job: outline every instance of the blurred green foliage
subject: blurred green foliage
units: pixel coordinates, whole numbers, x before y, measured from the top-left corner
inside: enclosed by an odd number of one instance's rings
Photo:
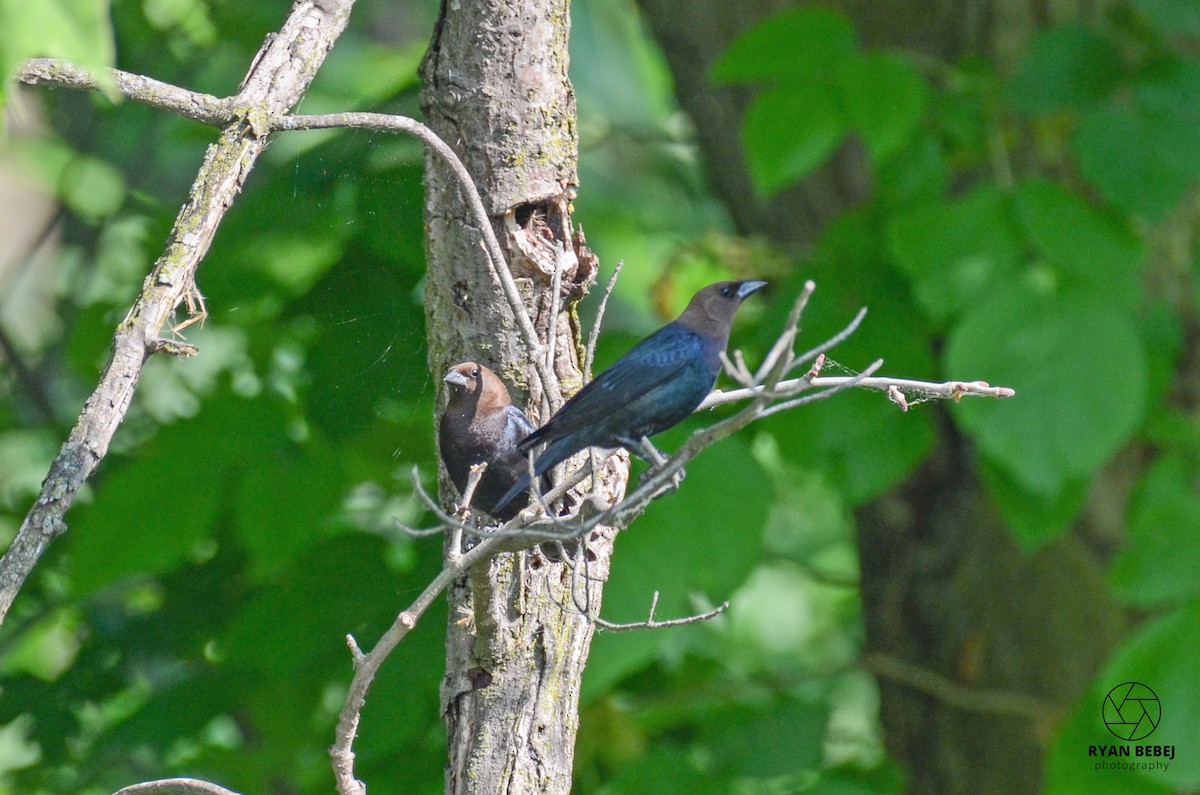
[[[1191,216],[1200,168],[1200,15],[1188,3],[1138,0],[1095,27],[1063,26],[1039,34],[1012,75],[982,61],[938,65],[860,45],[851,20],[822,6],[792,9],[749,30],[714,68],[713,79],[756,90],[741,133],[753,179],[766,197],[815,172],[851,137],[865,146],[875,185],[871,200],[837,218],[805,258],[736,236],[724,208],[708,193],[687,122],[675,107],[666,66],[629,3],[575,2],[571,68],[579,95],[582,185],[576,212],[608,273],[618,258],[628,263],[608,313],[598,369],[679,308],[696,286],[727,275],[771,277],[775,298],[747,306],[733,337],[752,359],[771,342],[805,278],[819,285],[805,318],[805,341],[827,337],[868,304],[866,325],[833,354],[850,371],[884,356],[888,373],[916,378],[985,378],[1018,390],[1012,402],[968,401],[946,412],[978,452],[988,491],[1022,545],[1043,546],[1077,519],[1093,477],[1125,448],[1156,456],[1134,491],[1126,542],[1110,568],[1113,594],[1156,617],[1134,633],[1061,728],[1047,766],[1049,792],[1101,792],[1113,780],[1077,781],[1078,748],[1104,729],[1090,713],[1108,682],[1155,675],[1177,745],[1195,748],[1196,679],[1199,432],[1174,392],[1198,293],[1194,249],[1160,251],[1158,231]],[[412,142],[359,131],[286,134],[271,144],[226,220],[198,276],[211,316],[184,333],[202,352],[195,360],[152,359],[112,450],[0,632],[0,793],[103,793],[142,779],[187,773],[248,792],[329,792],[327,749],[349,671],[346,632],[370,645],[439,567],[439,541],[404,538],[393,521],[430,522],[409,484],[413,465],[434,485],[433,396],[423,333],[422,150]],[[904,415],[874,394],[852,394],[774,417],[696,460],[680,492],[654,505],[618,542],[603,614],[611,621],[642,621],[657,590],[659,619],[734,604],[709,624],[653,633],[598,634],[588,668],[576,767],[579,792],[892,793],[904,783],[882,753],[875,682],[856,664],[862,633],[852,510],[909,475],[933,448],[935,414],[923,405]],[[0,371],[0,536],[12,535],[105,359],[111,337],[154,258],[214,131],[151,110],[81,93],[25,91],[1,156],[24,180],[52,246],[29,245],[0,264],[0,329],[23,365]],[[0,4],[0,64],[6,77],[28,56],[55,55],[90,65],[116,65],[220,96],[232,93],[264,36],[283,20],[288,3],[237,4],[212,0],[118,1],[107,15],[99,3]],[[375,792],[441,792],[444,745],[438,702],[444,610],[439,604],[385,666],[364,712],[356,770]],[[436,3],[363,1],[302,106],[304,111],[365,110],[417,114],[416,68],[436,15]],[[1200,788],[1195,759],[1156,779],[1131,777],[1146,793]],[[663,437],[672,449],[704,416]]]

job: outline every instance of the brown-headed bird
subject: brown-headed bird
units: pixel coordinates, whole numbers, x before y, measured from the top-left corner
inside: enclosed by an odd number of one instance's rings
[[[512,404],[507,388],[491,370],[481,364],[467,361],[452,367],[443,378],[449,389],[449,400],[439,423],[439,444],[441,456],[449,475],[461,495],[467,487],[471,466],[483,462],[488,465],[474,491],[471,506],[501,520],[512,519],[527,503],[527,499],[507,500],[505,506],[496,506],[499,500],[528,469],[527,457],[517,451],[517,445],[535,429],[524,413]]]
[[[721,368],[720,354],[726,349],[735,312],[745,298],[764,286],[767,282],[748,280],[715,283],[699,290],[679,317],[639,343],[570,398],[542,427],[525,438],[517,447],[523,453],[546,443],[544,451],[535,459],[534,471],[539,477],[574,454],[589,447],[611,448],[623,447],[639,453],[642,440],[680,423],[696,409],[712,388]],[[528,467],[520,467],[520,477],[494,505],[500,510],[529,487]]]

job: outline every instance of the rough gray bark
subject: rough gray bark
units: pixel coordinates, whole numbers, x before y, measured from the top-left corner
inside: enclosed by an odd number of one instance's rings
[[[568,0],[445,3],[423,69],[423,109],[431,127],[453,146],[475,179],[542,342],[555,338],[552,371],[569,394],[582,382],[578,324],[572,306],[595,278],[595,261],[572,228],[568,210],[576,184],[577,139],[574,94],[567,76]],[[587,616],[578,611],[584,581],[536,550],[496,555],[449,589],[450,615],[442,704],[449,732],[446,792],[562,793],[570,791],[580,683],[611,550],[611,532],[594,533],[589,546]],[[556,385],[538,385],[523,336],[487,265],[477,230],[471,227],[457,186],[438,162],[426,160],[427,255],[426,308],[431,370],[438,375],[460,360],[479,360],[529,397],[531,417],[544,419],[560,397]],[[605,474],[605,489],[615,493],[623,489],[628,466],[618,459]],[[562,312],[554,316],[552,286],[556,267],[560,270]],[[453,493],[443,477],[443,498],[452,503]]]
[[[1103,520],[1104,511],[1088,512],[1077,532],[1034,554],[1023,553],[987,503],[979,477],[948,421],[942,424],[938,450],[913,477],[857,512],[867,653],[885,656],[965,688],[1016,694],[1049,707],[1068,705],[1085,689],[1119,635],[1123,617],[1101,588],[1104,559],[1088,544],[1088,525]],[[687,24],[680,24],[678,4],[667,0],[638,0],[671,68],[680,104],[693,118],[711,182],[744,234],[763,234],[785,245],[810,245],[828,220],[868,196],[871,188],[861,151],[848,146],[813,177],[766,202],[754,195],[741,153],[739,127],[751,94],[743,87],[716,86],[709,78],[711,66],[737,35],[765,17],[796,2],[701,0],[688,5]],[[880,681],[882,718],[889,755],[907,770],[910,793],[1037,792],[1048,724],[1043,710],[968,709],[900,677],[875,668]],[[965,3],[946,0],[834,0],[849,15],[866,47],[898,47],[951,63],[970,53],[984,53],[1004,71],[1039,27],[1084,13],[1101,14],[1106,3],[1046,5],[1025,0],[985,0]],[[1129,474],[1113,471],[1101,476],[1112,481],[1096,493],[1126,493]]]

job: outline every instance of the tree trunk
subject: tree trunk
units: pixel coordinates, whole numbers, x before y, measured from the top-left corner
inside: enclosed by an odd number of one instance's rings
[[[569,393],[582,383],[579,328],[573,305],[595,278],[595,261],[573,230],[568,208],[576,186],[577,141],[574,93],[567,75],[569,19],[568,0],[482,0],[443,4],[431,46],[421,68],[424,111],[431,127],[455,149],[474,178],[541,341],[556,337],[552,370]],[[581,681],[611,549],[611,533],[601,532],[589,539],[587,572],[551,560],[537,549],[497,555],[450,588],[446,675],[442,687],[442,705],[449,732],[446,792],[569,793]],[[527,394],[531,418],[544,420],[557,401],[554,389],[543,391],[528,363],[530,352],[512,310],[496,282],[455,181],[438,162],[426,160],[427,277],[425,298],[431,369],[437,380],[451,365],[467,359],[487,364],[514,388],[514,401]],[[623,490],[628,467],[620,461],[604,474],[607,489]],[[561,268],[561,313],[553,317],[552,283],[556,267]],[[442,477],[442,493],[448,505],[452,492]]]
[[[907,770],[911,793],[1037,792],[1045,742],[1052,728],[1036,710],[975,709],[903,674],[915,670],[963,688],[1014,693],[1022,704],[1069,705],[1084,691],[1119,636],[1122,616],[1103,588],[1103,561],[1077,533],[1035,553],[1023,554],[990,506],[963,440],[948,421],[942,422],[935,454],[906,481],[857,512],[867,659],[899,661],[900,666],[871,666],[880,679],[882,721],[889,755]],[[791,2],[699,0],[688,5],[688,25],[679,26],[678,5],[670,0],[639,0],[671,69],[681,105],[693,117],[712,186],[744,234],[764,234],[781,244],[810,246],[828,220],[867,197],[871,188],[861,150],[849,145],[805,182],[766,201],[755,195],[742,155],[738,131],[752,92],[741,86],[723,87],[709,80],[711,66],[738,34]],[[836,0],[868,47],[898,47],[952,63],[969,54],[986,53],[1003,75],[1038,27],[1081,12],[1072,2],[1053,9],[1025,0],[991,0],[981,3],[916,0]],[[1128,474],[1113,470],[1099,476],[1109,481],[1095,490],[1099,495],[1128,489]]]

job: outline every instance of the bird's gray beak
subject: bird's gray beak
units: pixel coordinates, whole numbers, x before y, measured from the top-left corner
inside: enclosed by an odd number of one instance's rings
[[[748,280],[740,283],[737,292],[738,299],[744,299],[750,295],[768,284],[766,281],[756,280]]]
[[[451,369],[446,375],[443,380],[449,384],[461,386],[468,386],[468,378],[454,369]]]

